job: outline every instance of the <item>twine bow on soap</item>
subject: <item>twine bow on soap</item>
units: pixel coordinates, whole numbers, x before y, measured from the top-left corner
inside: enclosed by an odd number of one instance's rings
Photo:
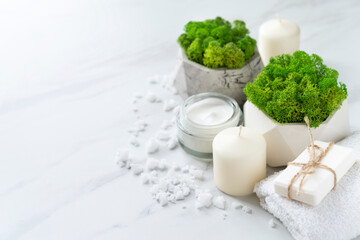
[[[330,142],[326,149],[324,150],[320,147],[319,146],[314,144],[314,141],[310,127],[308,118],[306,115],[305,119],[310,137],[311,145],[307,146],[307,150],[310,158],[308,162],[306,163],[289,162],[288,165],[300,166],[302,168],[297,173],[292,179],[288,187],[288,197],[290,200],[294,200],[291,196],[291,189],[296,180],[300,177],[301,177],[300,184],[298,189],[296,193],[298,195],[300,195],[300,191],[303,185],[305,177],[310,174],[313,174],[316,170],[316,168],[322,168],[327,170],[333,173],[334,177],[334,183],[333,190],[336,186],[337,180],[336,172],[331,168],[321,163],[321,162],[324,157],[328,152],[333,145],[335,143],[331,142]],[[320,150],[320,154],[317,155],[317,151],[315,150]]]

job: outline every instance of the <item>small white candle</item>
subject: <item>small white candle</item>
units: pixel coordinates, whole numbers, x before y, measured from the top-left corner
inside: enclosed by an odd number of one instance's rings
[[[213,156],[214,178],[215,183],[220,190],[228,194],[236,196],[242,196],[252,194],[255,184],[266,177],[266,143],[264,137],[260,133],[253,129],[244,127],[233,127],[224,130],[217,134],[213,142]]]
[[[258,46],[260,55],[265,67],[269,62],[270,58],[282,54],[292,54],[300,48],[300,29],[298,25],[293,22],[283,19],[278,16],[277,15],[277,19],[273,19],[268,21],[264,23],[260,26]]]

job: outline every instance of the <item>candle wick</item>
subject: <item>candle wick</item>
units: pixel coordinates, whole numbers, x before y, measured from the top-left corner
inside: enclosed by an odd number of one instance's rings
[[[282,22],[279,14],[277,13],[275,14],[277,18],[280,23]]]
[[[239,132],[238,136],[240,137],[241,136],[242,126],[241,124],[239,128]]]

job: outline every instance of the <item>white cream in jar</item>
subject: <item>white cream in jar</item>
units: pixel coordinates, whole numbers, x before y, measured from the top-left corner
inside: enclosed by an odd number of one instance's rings
[[[191,96],[184,103],[179,112],[177,117],[178,137],[179,143],[185,151],[194,157],[201,160],[208,161],[212,161],[212,142],[216,134],[226,128],[238,126],[243,117],[240,109],[236,101],[232,98],[221,94],[209,92],[210,93],[203,93]]]

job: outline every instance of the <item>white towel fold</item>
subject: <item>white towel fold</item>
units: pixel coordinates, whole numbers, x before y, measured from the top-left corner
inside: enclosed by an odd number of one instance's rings
[[[306,239],[313,240],[324,239],[328,240],[335,239],[351,239],[360,235],[360,132],[356,132],[336,144],[353,148],[356,152],[357,161],[354,165],[339,182],[334,190],[332,190],[318,206],[312,207],[302,203],[288,200],[288,199],[280,196],[274,192],[274,187],[273,182],[277,174],[270,176],[257,184],[254,190],[259,198],[261,206],[275,216],[284,224],[295,239]]]

